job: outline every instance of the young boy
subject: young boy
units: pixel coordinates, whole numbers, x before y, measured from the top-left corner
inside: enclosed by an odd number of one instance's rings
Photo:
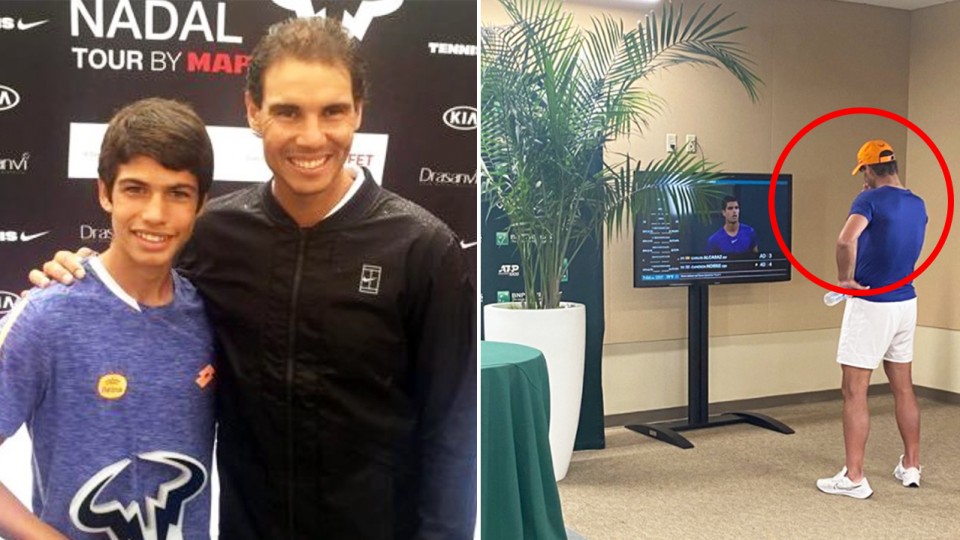
[[[98,187],[100,204],[111,217],[113,236],[108,250],[84,263],[90,278],[69,287],[60,285],[31,292],[0,323],[0,444],[26,422],[33,444],[33,515],[0,483],[0,536],[9,540],[46,538],[176,540],[209,537],[210,491],[208,487],[214,431],[212,382],[213,340],[201,301],[193,286],[171,269],[175,255],[191,235],[196,216],[212,183],[213,153],[203,122],[190,107],[170,100],[146,99],[123,108],[111,120],[101,148]]]

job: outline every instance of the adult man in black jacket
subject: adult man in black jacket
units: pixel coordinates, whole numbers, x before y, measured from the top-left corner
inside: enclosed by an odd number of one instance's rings
[[[345,168],[353,136],[362,119],[364,76],[355,43],[334,19],[295,19],[272,26],[252,53],[245,100],[249,125],[263,140],[265,158],[274,174],[272,181],[210,201],[178,265],[204,295],[224,354],[218,366],[218,459],[221,488],[221,537],[231,539],[467,539],[473,535],[476,489],[476,391],[475,292],[458,239],[442,222],[421,208],[377,186],[368,171]],[[76,255],[60,252],[47,274],[77,270]]]

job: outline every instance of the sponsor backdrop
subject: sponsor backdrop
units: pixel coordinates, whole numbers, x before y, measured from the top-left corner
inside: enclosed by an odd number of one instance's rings
[[[268,25],[293,16],[328,16],[338,18],[360,41],[369,68],[370,94],[350,160],[369,168],[384,186],[422,205],[449,224],[473,256],[476,252],[476,2],[465,0],[266,0],[260,1],[0,0],[0,315],[7,311],[16,294],[24,288],[26,271],[50,257],[55,249],[88,246],[102,250],[109,241],[109,222],[95,199],[96,160],[107,120],[122,105],[147,96],[171,97],[192,103],[209,127],[215,150],[215,195],[269,179],[270,173],[262,159],[261,143],[246,126],[242,95],[249,53]]]
[[[602,243],[590,238],[561,278],[562,300],[586,304],[587,327],[584,378],[580,417],[575,446],[577,450],[605,448],[602,384],[602,348],[605,325],[603,315],[603,260]],[[523,301],[525,295],[515,235],[507,230],[509,224],[501,210],[492,207],[485,199],[481,203],[481,239],[482,258],[481,303],[485,305],[490,303]]]
[[[456,230],[472,260],[476,260],[476,54],[477,10],[475,0],[265,0],[261,1],[105,0],[0,1],[0,317],[9,310],[24,285],[27,270],[48,259],[56,249],[88,246],[102,251],[109,242],[109,221],[97,203],[95,192],[96,162],[103,131],[112,113],[129,102],[154,95],[191,102],[210,127],[216,158],[214,195],[270,179],[262,157],[261,143],[246,126],[242,94],[249,54],[268,25],[295,16],[337,17],[360,40],[369,69],[370,94],[350,160],[369,168],[384,186],[426,207]]]

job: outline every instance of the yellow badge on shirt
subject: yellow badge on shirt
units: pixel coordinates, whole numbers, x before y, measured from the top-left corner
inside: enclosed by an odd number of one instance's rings
[[[100,377],[98,384],[98,392],[101,397],[110,400],[115,400],[124,396],[127,389],[127,380],[123,375],[115,373],[110,373]]]

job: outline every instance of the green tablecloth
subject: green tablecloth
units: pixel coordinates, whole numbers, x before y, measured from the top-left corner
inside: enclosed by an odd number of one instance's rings
[[[481,533],[484,540],[539,540],[566,539],[559,497],[552,462],[548,432],[550,395],[547,369],[543,355],[536,349],[519,345],[481,341]]]

